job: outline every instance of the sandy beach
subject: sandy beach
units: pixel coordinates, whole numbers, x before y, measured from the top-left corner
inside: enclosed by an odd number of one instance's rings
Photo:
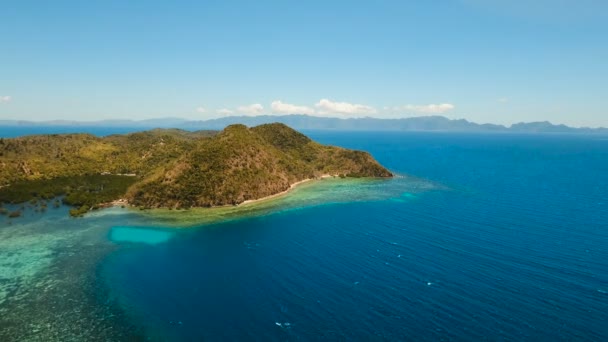
[[[332,175],[326,174],[316,178],[308,178],[294,183],[290,185],[290,186],[287,190],[271,195],[257,199],[249,200],[247,200],[239,204],[239,206],[244,205],[250,204],[271,199],[288,194],[291,190],[300,185],[304,183],[316,180],[319,180],[327,178],[337,177],[337,175]]]
[[[291,190],[300,185],[311,181],[320,180],[330,178],[338,177],[338,175],[325,174],[317,178],[308,178],[291,184],[287,190],[271,195],[257,199],[247,200],[237,205],[238,206],[246,205],[271,199],[282,196],[288,194]],[[105,208],[109,207],[130,206],[130,204],[127,199],[121,198],[105,204],[101,206]],[[222,206],[215,206],[212,208],[225,207],[233,207],[233,205],[226,205]]]

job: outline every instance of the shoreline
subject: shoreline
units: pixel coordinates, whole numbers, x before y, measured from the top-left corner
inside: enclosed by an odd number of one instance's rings
[[[315,178],[309,178],[292,183],[289,188],[281,192],[260,198],[251,200],[246,200],[236,205],[241,206],[259,202],[271,199],[285,195],[295,188],[300,185],[311,181],[320,180],[328,178],[334,178],[338,176],[336,175],[323,174],[319,177]]]
[[[185,209],[155,208],[140,210],[134,206],[125,206],[123,213],[129,212],[144,216],[152,221],[149,226],[160,226],[170,229],[174,228],[183,229],[218,223],[233,220],[237,220],[269,214],[279,210],[297,207],[307,206],[316,202],[326,202],[326,196],[332,196],[321,189],[327,187],[332,188],[336,186],[343,189],[339,184],[347,183],[356,184],[370,181],[371,177],[351,178],[342,179],[338,176],[325,175],[307,179],[303,179],[291,184],[288,189],[272,195],[256,199],[240,205],[228,205],[208,207],[194,207]],[[339,202],[351,202],[350,196],[340,198]],[[322,192],[321,196],[316,195],[318,189]]]
[[[294,183],[290,184],[289,188],[281,192],[267,196],[256,199],[246,200],[238,204],[234,205],[226,204],[228,205],[213,206],[205,209],[221,208],[230,207],[238,207],[243,206],[276,198],[281,196],[286,195],[295,188],[300,185],[308,182],[321,180],[329,178],[335,178],[339,176],[337,175],[325,174],[315,178],[309,178],[298,181]],[[121,198],[99,206],[102,208],[123,207],[134,208],[128,201],[127,199]],[[192,207],[191,209],[203,208],[201,207]],[[157,209],[168,209],[166,208],[154,208]]]

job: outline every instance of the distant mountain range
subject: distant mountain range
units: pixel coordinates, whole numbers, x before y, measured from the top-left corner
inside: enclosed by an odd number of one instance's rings
[[[353,118],[347,119],[293,114],[289,115],[234,116],[200,121],[195,121],[177,118],[166,118],[135,121],[131,120],[106,120],[90,122],[61,120],[40,122],[24,121],[0,120],[0,126],[86,126],[115,127],[168,128],[179,128],[191,130],[209,129],[214,130],[220,130],[231,124],[241,123],[251,127],[267,123],[279,122],[299,130],[331,130],[354,131],[428,131],[451,132],[542,133],[597,133],[608,134],[608,128],[575,128],[560,124],[556,125],[546,121],[514,124],[509,127],[495,124],[479,124],[462,119],[454,120],[441,116],[426,116],[395,119],[361,118]]]

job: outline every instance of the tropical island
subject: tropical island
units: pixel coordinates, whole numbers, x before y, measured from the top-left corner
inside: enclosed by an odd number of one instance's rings
[[[99,137],[88,134],[59,134],[27,136],[0,140],[0,203],[29,203],[44,211],[49,205],[58,206],[62,203],[73,206],[69,214],[76,216],[113,204],[127,205],[147,209],[158,208],[181,209],[235,205],[285,192],[298,182],[330,176],[341,177],[392,177],[391,173],[377,162],[369,153],[320,144],[283,124],[271,123],[250,128],[240,124],[231,125],[220,131],[188,131],[176,129],[158,129],[130,134]],[[0,213],[17,217],[20,213],[0,208]]]

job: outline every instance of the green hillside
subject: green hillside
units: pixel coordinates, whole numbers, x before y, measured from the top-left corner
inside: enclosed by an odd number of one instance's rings
[[[360,177],[392,177],[391,173],[376,162],[368,153],[318,144],[302,134],[282,124],[267,124],[251,128],[241,125],[232,125],[220,132],[210,131],[189,132],[175,129],[160,129],[124,135],[115,135],[101,138],[86,134],[42,135],[0,140],[0,202],[18,203],[38,199],[47,199],[64,195],[64,202],[78,207],[76,215],[116,199],[123,198],[133,205],[148,208],[184,208],[229,205],[278,193],[287,189],[294,182],[327,174]]]

